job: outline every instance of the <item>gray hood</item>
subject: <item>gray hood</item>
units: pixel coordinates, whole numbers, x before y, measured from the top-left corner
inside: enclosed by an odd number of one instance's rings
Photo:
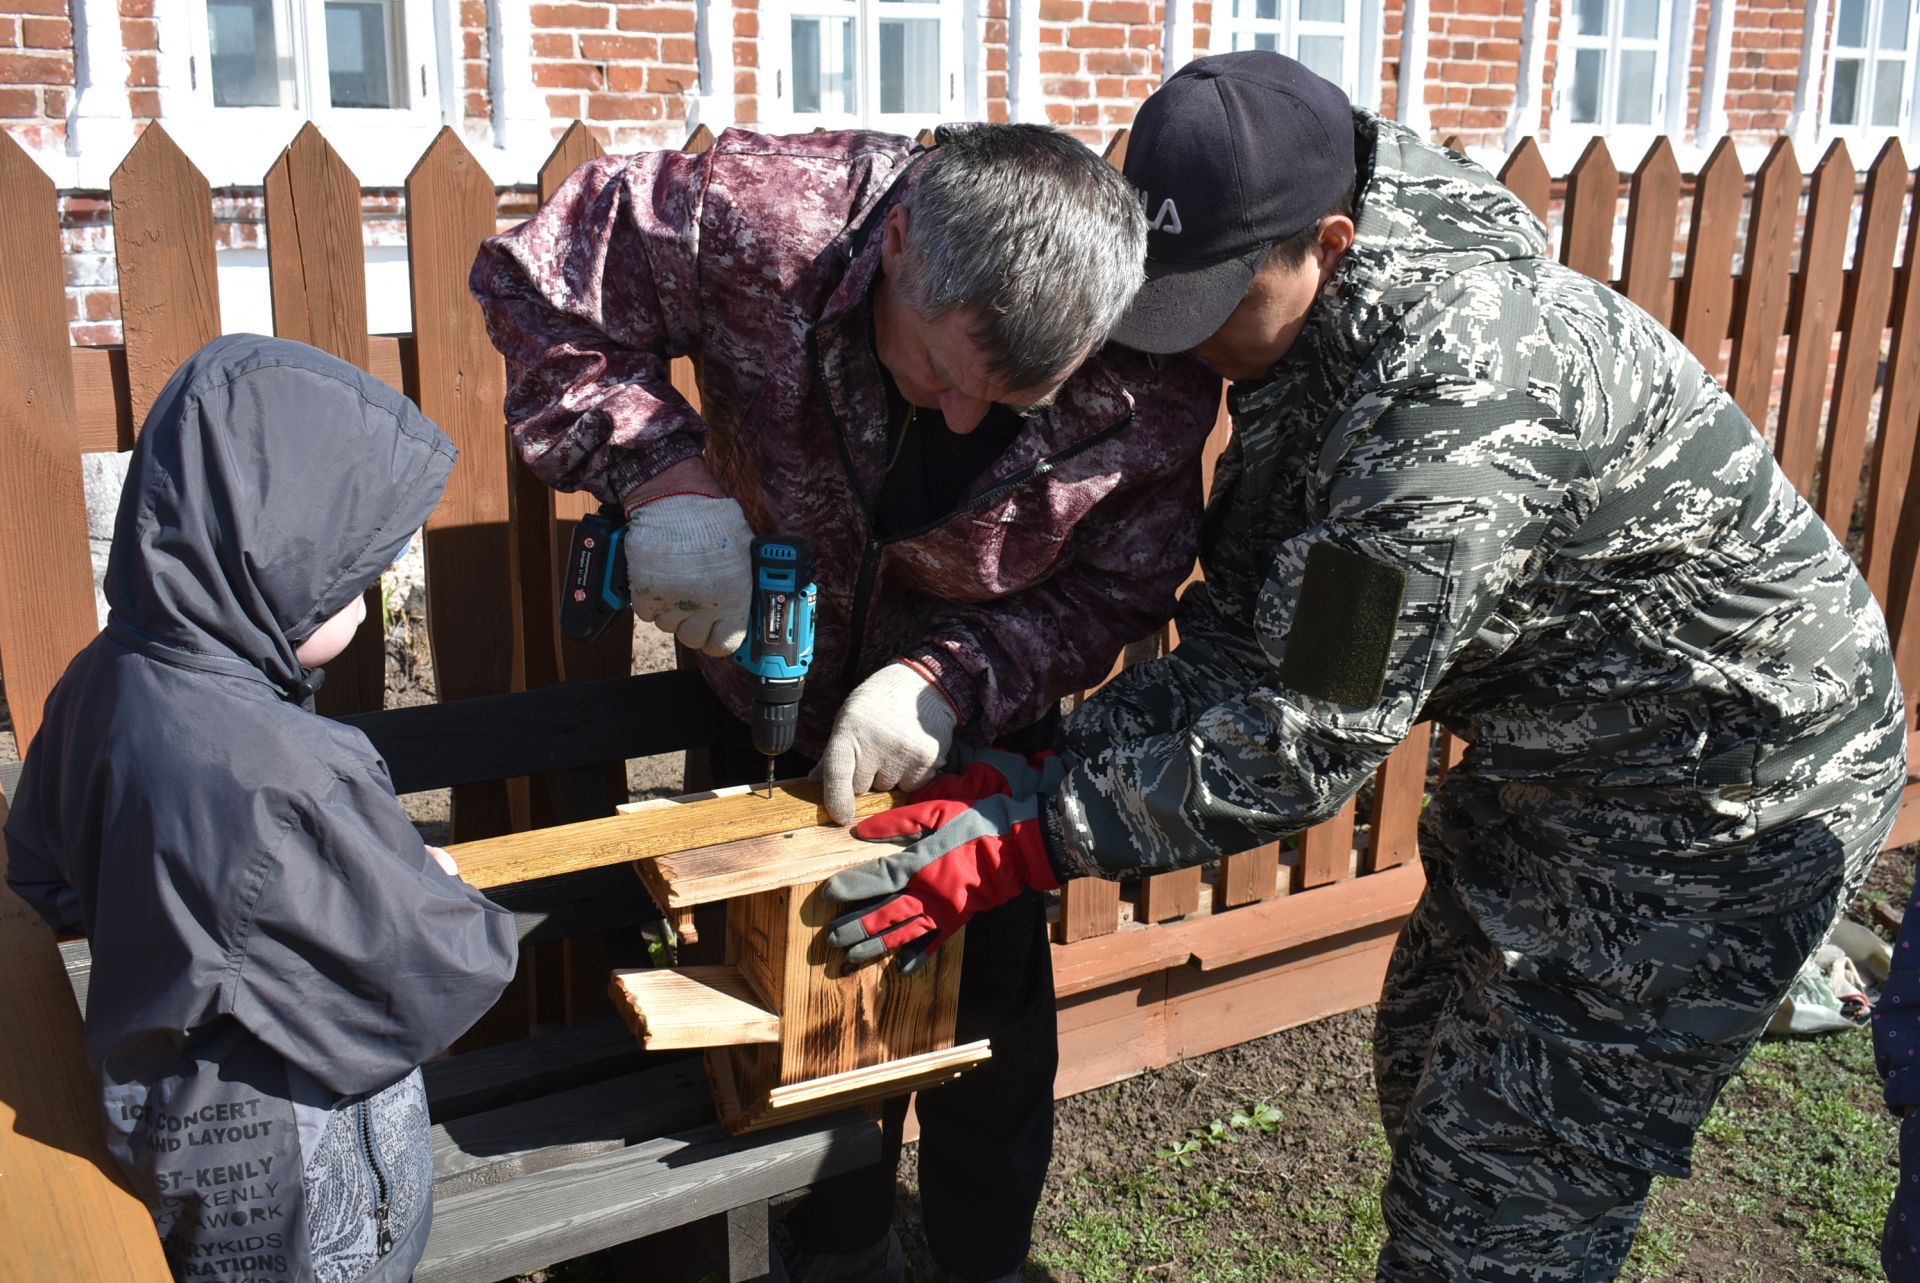
[[[212,342],[182,365],[157,398],[131,460],[105,583],[111,628],[124,644],[167,662],[266,681],[283,693],[294,693],[303,675],[293,648],[375,582],[434,508],[458,454],[449,439],[404,396],[351,366],[302,344],[238,334]]]

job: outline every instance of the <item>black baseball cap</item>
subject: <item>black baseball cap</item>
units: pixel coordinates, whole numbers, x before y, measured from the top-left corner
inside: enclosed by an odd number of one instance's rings
[[[1130,133],[1123,173],[1142,194],[1149,225],[1145,284],[1111,338],[1150,354],[1186,351],[1211,336],[1239,304],[1271,246],[1326,216],[1353,185],[1356,171],[1352,106],[1342,89],[1293,59],[1272,51],[1248,50],[1197,59],[1184,66],[1141,106]]]

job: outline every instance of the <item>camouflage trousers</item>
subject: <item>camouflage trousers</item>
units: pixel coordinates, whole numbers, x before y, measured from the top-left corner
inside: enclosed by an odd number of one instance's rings
[[[1658,954],[1667,928],[1675,955],[1691,965],[1669,969],[1655,993],[1641,989],[1622,1002],[1622,986],[1570,947],[1569,957],[1524,959],[1495,943],[1504,901],[1461,879],[1476,859],[1426,835],[1427,889],[1398,942],[1376,1018],[1375,1065],[1381,1114],[1394,1157],[1382,1204],[1389,1235],[1377,1268],[1380,1283],[1586,1283],[1614,1278],[1632,1244],[1654,1174],[1687,1175],[1693,1133],[1759,1036],[1801,963],[1815,950],[1862,879],[1892,820],[1890,810],[1810,859],[1794,905],[1768,912],[1756,902],[1710,922],[1711,954],[1698,954],[1701,919],[1677,910],[1666,924],[1655,907],[1637,925],[1636,948]],[[1592,940],[1609,934],[1581,922],[1578,900],[1568,906],[1565,938]]]

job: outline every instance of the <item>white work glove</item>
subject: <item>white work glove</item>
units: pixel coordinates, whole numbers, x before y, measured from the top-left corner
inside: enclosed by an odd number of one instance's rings
[[[841,708],[816,771],[828,814],[836,823],[849,824],[855,817],[855,800],[861,794],[873,790],[916,789],[931,781],[948,752],[959,717],[945,695],[915,668],[897,660],[884,666],[856,687]]]
[[[630,514],[625,535],[630,590],[636,617],[674,635],[681,644],[719,657],[733,654],[744,640],[750,611],[752,531],[737,501],[690,494],[672,494],[638,505]]]

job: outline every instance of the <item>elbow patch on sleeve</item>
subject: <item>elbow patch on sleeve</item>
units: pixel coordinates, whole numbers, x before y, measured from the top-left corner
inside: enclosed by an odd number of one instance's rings
[[[1281,677],[1287,686],[1305,696],[1351,707],[1367,707],[1377,702],[1383,691],[1408,579],[1404,569],[1325,542],[1310,548],[1281,668]]]

